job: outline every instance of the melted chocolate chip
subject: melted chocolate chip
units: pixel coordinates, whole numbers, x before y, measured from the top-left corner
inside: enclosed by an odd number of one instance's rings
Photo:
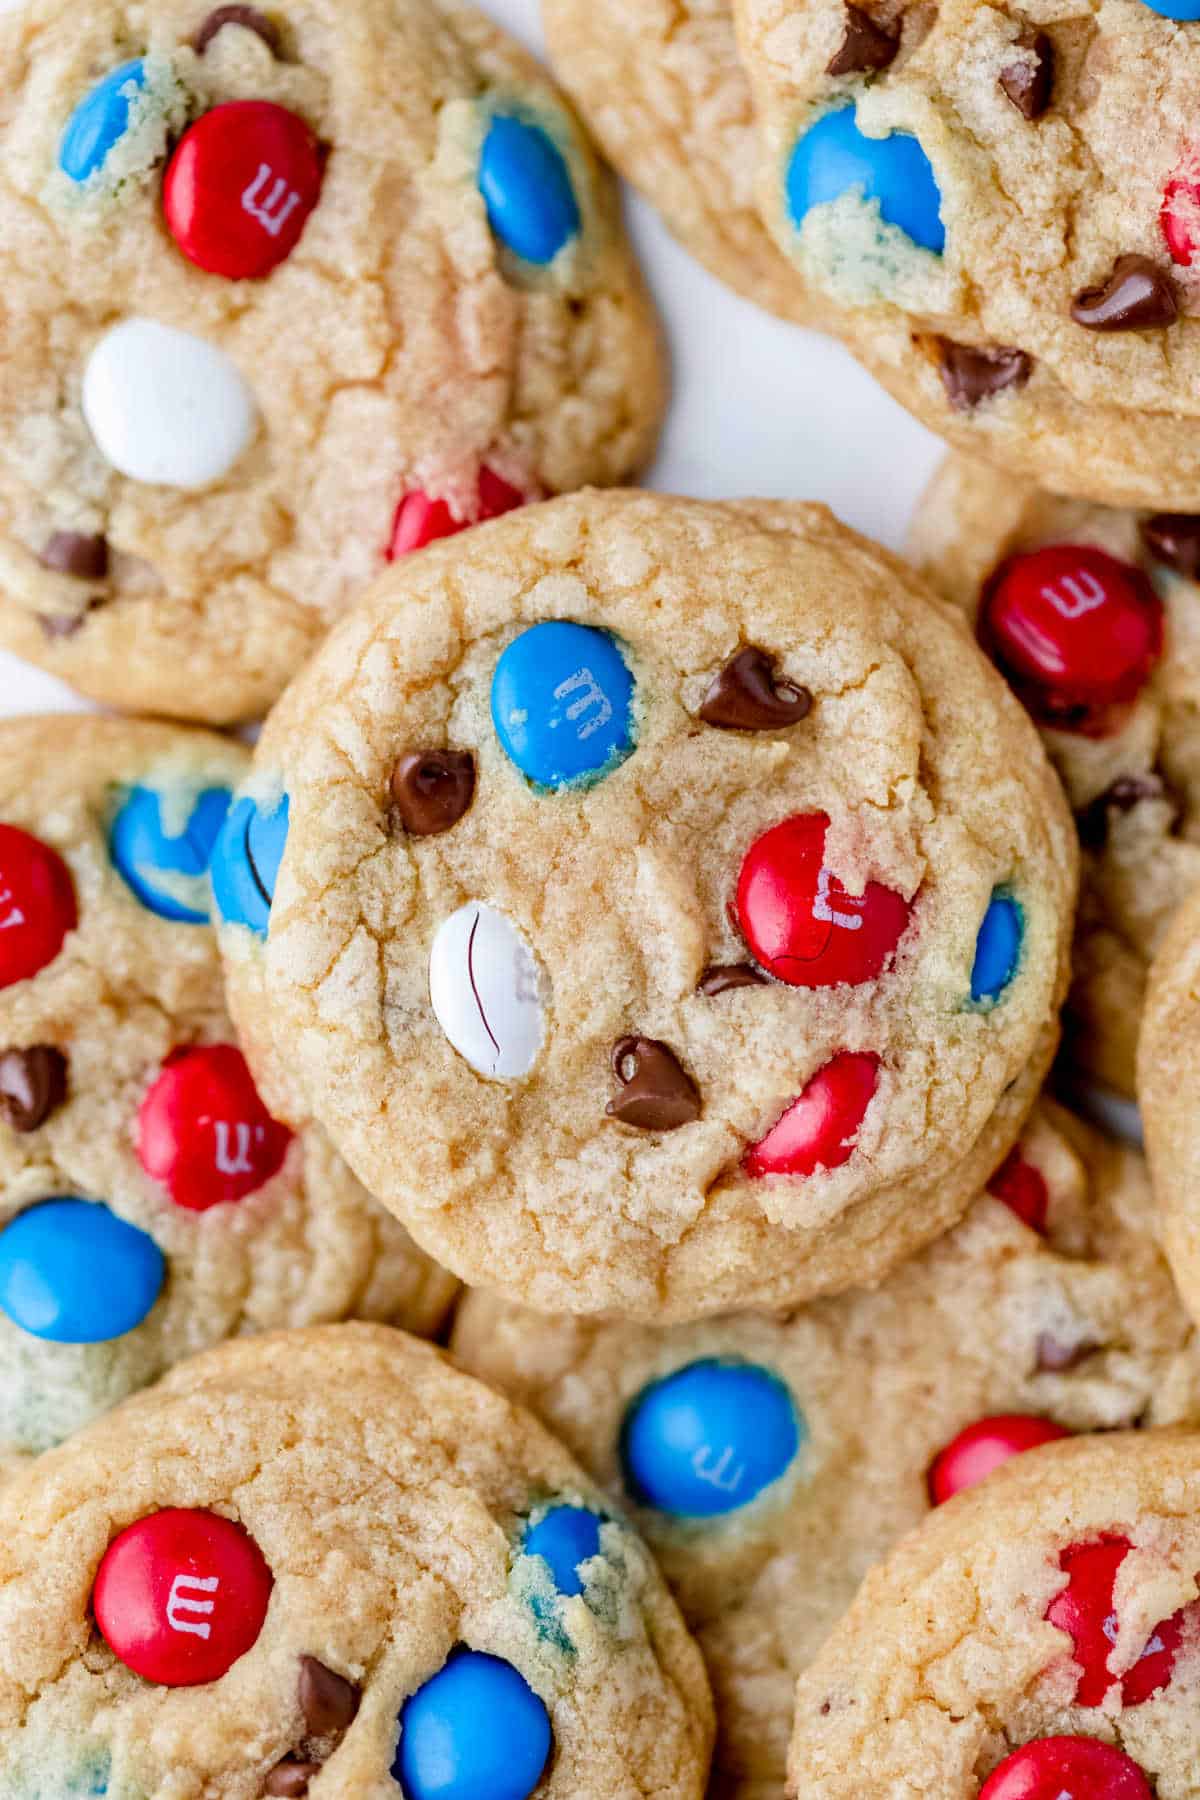
[[[1166,785],[1158,775],[1152,774],[1119,777],[1100,795],[1077,813],[1076,818],[1081,841],[1088,849],[1100,849],[1108,839],[1110,813],[1127,813],[1143,802],[1168,798]]]
[[[205,20],[192,40],[192,47],[198,55],[203,55],[215,37],[227,26],[238,26],[255,33],[266,45],[277,59],[281,54],[282,42],[279,30],[272,20],[252,6],[241,4],[227,4],[216,8]]]
[[[87,534],[69,531],[57,531],[50,537],[41,551],[38,560],[44,568],[78,579],[89,581],[102,581],[107,577],[109,566],[109,545],[103,534]]]
[[[468,811],[473,799],[476,777],[472,753],[435,749],[406,754],[398,759],[392,773],[390,785],[394,813],[405,830],[416,836],[436,835],[451,829]]]
[[[998,82],[1008,98],[1027,121],[1034,122],[1044,114],[1050,105],[1054,81],[1054,52],[1052,42],[1045,33],[1026,28],[1015,40],[1016,47],[1031,54],[1002,69]]]
[[[769,985],[769,979],[761,970],[751,963],[710,966],[703,974],[698,985],[698,992],[708,997],[716,997],[730,990],[752,986]]]
[[[301,1656],[298,1689],[299,1702],[309,1733],[318,1737],[338,1736],[347,1729],[357,1715],[361,1698],[360,1691],[354,1684],[311,1656]]]
[[[1036,1347],[1037,1365],[1038,1372],[1064,1372],[1073,1368],[1099,1348],[1095,1342],[1084,1340],[1069,1344],[1064,1343],[1049,1333],[1043,1333],[1038,1336]]]
[[[0,1052],[0,1118],[18,1133],[29,1133],[39,1128],[67,1097],[67,1058],[56,1047],[41,1045],[22,1049],[10,1049]]]
[[[751,731],[775,730],[801,722],[812,709],[812,696],[808,689],[790,682],[776,680],[773,656],[756,646],[750,646],[738,652],[714,678],[699,709],[699,716],[706,723],[719,729]]]
[[[265,1780],[263,1792],[265,1796],[284,1797],[289,1800],[308,1795],[310,1784],[319,1771],[320,1765],[313,1762],[303,1762],[289,1757],[284,1759],[271,1770]]]
[[[879,25],[857,6],[848,3],[845,7],[846,29],[842,43],[827,66],[827,73],[832,76],[879,71],[889,66],[896,57],[900,42],[898,33],[894,35]]]
[[[1200,579],[1200,515],[1180,513],[1162,513],[1141,521],[1140,533],[1144,546],[1157,561],[1190,580]]]
[[[1027,353],[1017,348],[967,346],[939,336],[934,338],[942,382],[951,405],[958,411],[972,411],[984,401],[1010,388],[1020,388],[1028,382],[1033,368],[1033,360]]]
[[[1088,330],[1110,332],[1165,327],[1175,322],[1179,310],[1175,286],[1169,274],[1150,258],[1139,254],[1128,254],[1117,259],[1109,276],[1098,286],[1081,291],[1072,303],[1071,318]]]
[[[621,1122],[640,1129],[658,1132],[672,1131],[699,1118],[702,1109],[699,1090],[669,1047],[659,1041],[630,1036],[617,1041],[612,1053],[612,1065],[622,1090],[606,1109],[608,1114]]]

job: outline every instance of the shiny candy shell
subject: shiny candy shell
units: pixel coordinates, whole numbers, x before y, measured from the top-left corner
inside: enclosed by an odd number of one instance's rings
[[[940,1505],[956,1494],[976,1485],[1013,1456],[1067,1437],[1070,1433],[1052,1421],[1027,1415],[999,1415],[979,1420],[959,1433],[936,1457],[929,1471],[929,1487],[932,1504]]]
[[[557,1591],[567,1597],[581,1595],[585,1589],[579,1572],[582,1565],[601,1554],[600,1532],[601,1522],[599,1516],[584,1507],[562,1504],[550,1508],[525,1530],[522,1546],[525,1555],[540,1557],[547,1563]]]
[[[82,403],[85,420],[100,452],[121,475],[146,484],[196,490],[218,482],[233,468],[251,443],[256,427],[256,409],[250,390],[230,358],[216,346],[197,336],[143,317],[133,317],[110,329],[94,346],[83,374]]]
[[[150,1682],[177,1688],[218,1681],[256,1642],[264,1622],[274,1581],[261,1551],[240,1524],[205,1510],[172,1508],[151,1515],[126,1528],[110,1545],[98,1569],[91,1599],[97,1625],[114,1654],[135,1673]]]
[[[855,105],[847,104],[823,115],[797,140],[785,176],[786,203],[792,222],[799,229],[812,208],[837,200],[844,194],[857,191],[865,201],[877,201],[883,221],[898,228],[920,247],[939,256],[944,249],[946,235],[941,213],[942,195],[928,157],[915,136],[899,131],[883,137],[868,137],[859,129]]]
[[[257,1092],[241,1051],[229,1044],[192,1047],[174,1052],[142,1101],[137,1122],[137,1154],[146,1173],[165,1187],[176,1204],[194,1212],[247,1197],[268,1182],[281,1168],[293,1134],[270,1116]]]
[[[231,795],[226,788],[208,788],[196,795],[171,795],[139,784],[127,792],[109,830],[109,855],[115,867],[143,906],[166,920],[192,924],[207,923],[209,916],[208,870],[212,853],[230,804]]]
[[[487,127],[480,156],[478,182],[493,235],[517,256],[533,265],[548,265],[580,231],[581,217],[566,159],[543,127],[509,114],[494,114]]]
[[[0,988],[34,976],[58,956],[67,935],[78,923],[77,901],[70,872],[60,855],[41,840],[15,826],[0,824]]]
[[[515,927],[498,909],[471,901],[446,919],[437,931],[430,954],[429,977],[431,1002],[436,1018],[451,1045],[478,1072],[492,1079],[516,1079],[528,1073],[535,1063],[543,1041],[544,1025],[538,968],[533,953]]]
[[[621,1453],[627,1485],[640,1504],[680,1517],[705,1518],[729,1514],[751,1503],[790,1469],[808,1432],[785,1384],[768,1369],[746,1363],[708,1359],[694,1362],[646,1388],[629,1409],[622,1432]]]
[[[1144,1703],[1169,1682],[1182,1635],[1184,1610],[1156,1626],[1136,1663],[1119,1678],[1110,1671],[1109,1661],[1116,1635],[1115,1586],[1119,1569],[1132,1548],[1130,1540],[1117,1536],[1071,1546],[1060,1556],[1060,1566],[1069,1578],[1049,1606],[1045,1617],[1072,1639],[1072,1659],[1081,1669],[1074,1699],[1079,1706],[1100,1706],[1113,1686],[1120,1680],[1122,1705],[1127,1709]]]
[[[998,888],[991,897],[978,933],[971,982],[971,999],[978,1004],[992,1003],[999,999],[1014,978],[1019,964],[1024,932],[1024,914],[1019,902]]]
[[[240,100],[213,107],[188,128],[175,151],[165,177],[163,199],[166,222],[183,255],[205,271],[234,280],[265,277],[293,252],[320,197],[324,168],[319,142],[305,121],[280,105],[260,100]]]
[[[552,1750],[553,1737],[547,1707],[516,1668],[498,1657],[470,1649],[457,1651],[441,1669],[406,1701],[400,1715],[400,1741],[391,1772],[407,1800],[527,1800],[538,1786]]]
[[[388,560],[394,561],[437,540],[458,534],[472,523],[493,519],[525,504],[526,496],[484,465],[479,472],[476,512],[473,520],[456,516],[446,500],[433,498],[422,490],[412,490],[402,499],[395,516]]]
[[[133,99],[146,82],[144,61],[136,59],[120,65],[94,86],[76,107],[62,138],[59,153],[59,168],[74,182],[82,184],[102,168],[109,154],[128,128]]]
[[[1141,0],[1151,11],[1176,22],[1192,23],[1200,20],[1200,0]]]
[[[979,1800],[1153,1800],[1151,1785],[1137,1765],[1119,1749],[1093,1738],[1059,1736],[1035,1740],[1012,1753],[996,1768],[980,1790]]]
[[[164,1285],[166,1268],[162,1252],[146,1233],[118,1218],[102,1203],[63,1196],[38,1203],[15,1216],[0,1232],[0,1306],[13,1322],[33,1336],[52,1342],[77,1344],[107,1342],[133,1330],[149,1315]]]
[[[546,621],[525,629],[503,650],[492,679],[491,706],[494,727],[505,754],[531,783],[545,791],[593,784],[627,758],[634,748],[634,680],[619,646],[608,632],[566,621]]]
[[[1046,1233],[1049,1204],[1049,1191],[1043,1175],[1015,1148],[988,1184],[987,1192],[1007,1206],[1012,1213],[1031,1229],[1041,1235]]]
[[[278,872],[287,843],[290,808],[286,794],[271,808],[261,807],[248,796],[236,800],[229,811],[213,852],[210,873],[214,901],[223,922],[246,926],[262,939],[266,937]]]
[[[848,1161],[856,1146],[857,1136],[878,1084],[879,1058],[872,1053],[842,1052],[815,1074],[798,1097],[763,1138],[748,1148],[742,1167],[750,1177],[782,1176],[806,1177],[820,1170],[834,1170]]]

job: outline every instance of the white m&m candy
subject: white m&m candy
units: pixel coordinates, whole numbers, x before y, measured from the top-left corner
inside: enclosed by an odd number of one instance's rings
[[[430,956],[429,976],[431,1004],[441,1027],[453,1047],[480,1073],[491,1078],[510,1079],[524,1076],[532,1068],[542,1044],[544,1027],[538,968],[531,949],[508,919],[494,908],[472,901],[447,918],[436,933]]]
[[[84,376],[82,402],[85,419],[100,451],[122,475],[149,484],[198,490],[221,479],[241,457],[255,435],[256,411],[252,395],[234,364],[222,351],[201,338],[145,318],[130,318],[108,332],[93,348]]]

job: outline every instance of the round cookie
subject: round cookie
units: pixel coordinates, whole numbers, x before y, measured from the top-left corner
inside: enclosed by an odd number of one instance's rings
[[[1200,1567],[1200,1438],[1190,1433],[1154,1432],[1083,1438],[1020,1456],[982,1486],[942,1508],[867,1577],[854,1604],[798,1685],[789,1767],[790,1790],[820,1800],[936,1794],[951,1800],[1193,1800],[1200,1790],[1193,1728],[1200,1631],[1196,1570]]]
[[[995,1456],[1054,1427],[1081,1432],[1200,1419],[1200,1356],[1158,1245],[1149,1187],[1140,1157],[1047,1104],[962,1224],[871,1292],[856,1291],[774,1319],[743,1314],[667,1330],[533,1315],[476,1291],[459,1305],[451,1347],[461,1362],[539,1416],[608,1491],[630,1506],[703,1649],[718,1701],[717,1794],[743,1800],[782,1800],[794,1682],[848,1606],[863,1576],[929,1509],[932,1498],[970,1477],[972,1457]]]
[[[824,309],[824,320],[904,405],[959,447],[1064,493],[1116,505],[1200,507],[1200,234],[1200,143],[1194,127],[1194,90],[1200,63],[1200,13],[1136,0],[1026,0],[1013,8],[956,0],[933,8],[891,0],[860,7],[838,0],[736,0],[740,44],[764,131],[759,202],[774,235]]]
[[[948,458],[932,481],[913,523],[909,551],[921,571],[968,615],[981,640],[1030,708],[1075,811],[1083,848],[1083,881],[1067,1016],[1073,1061],[1105,1084],[1132,1097],[1147,967],[1176,909],[1200,881],[1200,754],[1193,742],[1193,723],[1200,700],[1200,592],[1200,521],[1188,516],[1118,511],[1054,498],[1028,482],[958,456]]]
[[[1139,1051],[1138,1092],[1156,1198],[1162,1210],[1164,1240],[1183,1299],[1195,1316],[1200,1316],[1200,1222],[1197,1215],[1197,1195],[1200,1191],[1200,1160],[1195,1129],[1197,1088],[1200,1081],[1200,985],[1196,977],[1200,951],[1200,883],[1166,932],[1150,972]]]
[[[957,1219],[1018,1132],[1055,1042],[1076,873],[1075,833],[1033,729],[955,617],[899,564],[814,507],[585,493],[511,515],[392,571],[328,642],[271,716],[213,862],[231,1002],[264,1092],[285,1119],[316,1114],[362,1179],[449,1268],[543,1309],[673,1318],[794,1301],[878,1276]]]
[[[308,1793],[312,1800],[467,1800],[618,1800],[628,1794],[701,1800],[709,1765],[712,1708],[701,1660],[654,1565],[635,1535],[542,1427],[424,1344],[381,1326],[346,1325],[267,1335],[198,1357],[20,1473],[7,1493],[9,1526],[0,1553],[0,1793],[219,1794],[229,1800]]]
[[[543,0],[542,16],[556,75],[562,80],[609,159],[658,211],[684,246],[728,286],[780,316],[808,326],[817,322],[816,309],[793,264],[783,256],[766,228],[754,202],[760,150],[751,92],[738,55],[731,0]]]
[[[205,6],[204,0],[101,0],[83,16],[66,0],[35,0],[0,19],[0,271],[0,642],[110,705],[220,723],[261,715],[359,588],[394,556],[543,493],[625,478],[649,456],[664,396],[657,330],[619,224],[614,193],[572,116],[536,64],[482,15],[458,0],[290,0],[285,10]]]
[[[422,1333],[439,1329],[457,1285],[414,1246],[401,1226],[367,1195],[317,1127],[291,1132],[271,1116],[255,1089],[225,1009],[216,943],[208,923],[208,856],[249,755],[227,739],[175,727],[76,717],[7,721],[0,735],[0,1456],[42,1450],[188,1354],[233,1335],[354,1316],[396,1320]]]

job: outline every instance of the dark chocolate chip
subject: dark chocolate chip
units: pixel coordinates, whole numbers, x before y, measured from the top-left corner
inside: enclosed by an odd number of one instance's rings
[[[972,411],[984,401],[1008,389],[1022,387],[1029,381],[1034,362],[1026,352],[1016,348],[967,346],[938,335],[933,341],[937,351],[942,382],[952,407],[961,412]]]
[[[793,683],[776,679],[773,656],[756,646],[749,646],[736,653],[713,680],[699,710],[699,716],[706,723],[719,729],[753,731],[775,730],[801,722],[812,709],[812,696],[808,689]]]
[[[1054,51],[1052,42],[1045,33],[1026,28],[1015,40],[1016,47],[1030,54],[1004,68],[999,75],[1000,86],[1008,98],[1027,121],[1034,122],[1042,116],[1050,105],[1054,81]]]
[[[697,991],[708,997],[716,997],[730,990],[752,986],[769,985],[769,979],[761,970],[751,963],[710,966],[701,977]]]
[[[1086,1340],[1078,1341],[1072,1344],[1065,1344],[1050,1333],[1043,1333],[1038,1336],[1036,1348],[1037,1370],[1041,1372],[1064,1372],[1073,1368],[1099,1348],[1095,1342]]]
[[[668,1046],[658,1041],[631,1036],[618,1040],[612,1052],[612,1065],[622,1090],[607,1108],[607,1113],[621,1122],[644,1130],[660,1132],[672,1131],[699,1118],[701,1111],[701,1099],[697,1087]]]
[[[392,773],[390,785],[394,813],[405,830],[416,836],[436,835],[451,829],[468,811],[473,799],[476,779],[474,758],[470,752],[436,749],[405,754],[397,760]]]
[[[1076,818],[1081,841],[1088,849],[1099,849],[1106,843],[1109,832],[1110,813],[1127,813],[1143,802],[1168,798],[1165,782],[1156,774],[1119,777],[1100,795],[1077,813]]]
[[[1152,259],[1140,254],[1129,254],[1118,258],[1107,278],[1098,286],[1081,291],[1072,303],[1071,315],[1075,322],[1089,330],[1107,332],[1167,327],[1176,321],[1179,309],[1175,286],[1169,274]]]
[[[302,1762],[289,1757],[284,1759],[270,1771],[265,1780],[263,1791],[265,1796],[282,1797],[291,1800],[308,1795],[310,1783],[319,1771],[320,1765],[313,1762]]]
[[[16,1132],[27,1133],[37,1130],[66,1099],[68,1061],[61,1051],[51,1046],[39,1045],[21,1049],[10,1049],[0,1052],[0,1117]]]
[[[253,32],[265,43],[275,57],[280,57],[282,42],[279,30],[272,20],[252,6],[243,4],[227,4],[216,8],[205,20],[192,40],[192,47],[198,55],[203,55],[214,38],[228,25],[238,26]]]
[[[1200,515],[1181,513],[1160,513],[1142,521],[1140,528],[1141,538],[1147,550],[1157,561],[1190,580],[1200,579]]]
[[[301,1657],[298,1687],[299,1702],[309,1733],[318,1737],[338,1736],[347,1729],[357,1715],[361,1696],[357,1686],[316,1659],[307,1655]]]
[[[107,577],[109,566],[109,545],[103,534],[88,534],[69,531],[57,531],[49,538],[39,555],[39,561],[43,567],[81,580],[102,581]]]
[[[899,35],[885,30],[858,7],[848,3],[845,7],[846,29],[842,43],[827,66],[827,73],[832,76],[879,71],[889,66],[896,57],[900,42]]]

